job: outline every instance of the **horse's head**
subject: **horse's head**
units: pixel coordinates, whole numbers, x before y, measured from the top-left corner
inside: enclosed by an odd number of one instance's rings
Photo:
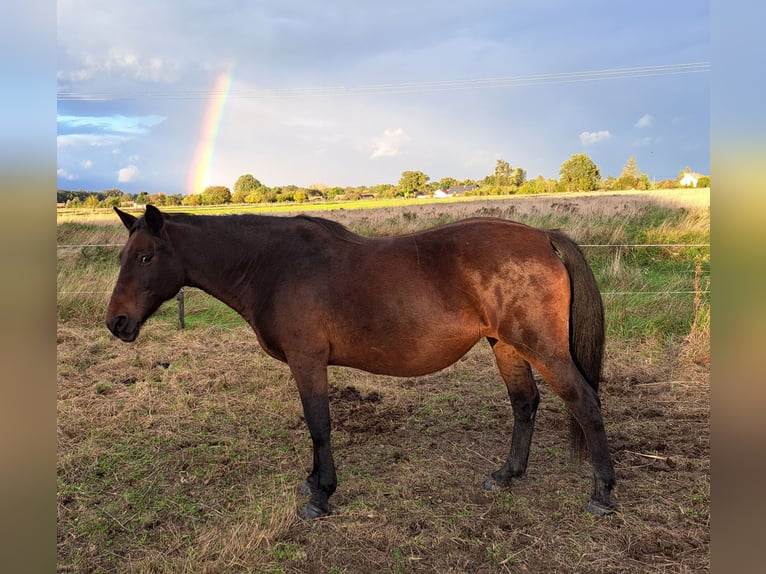
[[[176,251],[169,240],[163,214],[155,207],[147,205],[144,216],[139,218],[114,208],[129,232],[129,237],[119,256],[121,267],[117,282],[107,308],[106,321],[107,326],[114,335],[127,342],[135,341],[141,326],[157,309],[162,303],[176,295],[184,281],[184,271]]]

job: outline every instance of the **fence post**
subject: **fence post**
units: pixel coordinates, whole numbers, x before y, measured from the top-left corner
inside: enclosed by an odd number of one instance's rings
[[[178,316],[178,329],[182,331],[185,327],[184,312],[184,291],[183,286],[179,291],[176,297],[177,298],[179,315]]]

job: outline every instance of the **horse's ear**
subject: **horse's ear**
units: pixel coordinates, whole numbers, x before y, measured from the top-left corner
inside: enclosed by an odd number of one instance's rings
[[[137,218],[134,216],[122,211],[115,206],[114,210],[118,215],[127,229],[130,230],[135,222]]]
[[[164,220],[163,215],[156,207],[147,203],[144,217],[147,225],[150,231],[155,234],[159,233],[163,225]]]

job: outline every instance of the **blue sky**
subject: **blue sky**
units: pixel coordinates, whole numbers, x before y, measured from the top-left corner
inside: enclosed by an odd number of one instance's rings
[[[634,156],[641,171],[658,180],[676,177],[685,166],[707,175],[710,169],[710,48],[708,3],[695,0],[628,2],[539,0],[401,1],[378,3],[330,0],[228,1],[58,0],[58,188],[96,190],[116,187],[128,192],[186,193],[211,89],[217,77],[231,69],[233,80],[221,119],[210,166],[210,184],[232,187],[239,176],[248,172],[267,185],[369,185],[398,182],[404,170],[421,170],[432,178],[480,179],[493,172],[498,158],[525,169],[529,176],[557,177],[561,163],[576,153],[587,153],[601,169],[602,176],[618,176],[629,157]]]

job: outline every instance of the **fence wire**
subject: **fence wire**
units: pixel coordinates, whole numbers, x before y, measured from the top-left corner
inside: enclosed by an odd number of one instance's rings
[[[711,243],[680,244],[676,243],[674,244],[580,244],[580,248],[688,248],[692,247],[703,248],[709,248]],[[609,295],[658,295],[697,294],[706,294],[711,292],[708,290],[692,290],[690,291],[601,291],[602,296]],[[119,244],[106,243],[102,244],[57,244],[57,249],[95,248],[114,247],[121,247],[125,244]],[[83,295],[110,294],[112,291],[57,291],[57,295]],[[202,292],[201,290],[194,288],[184,287],[184,293],[186,290]],[[687,271],[692,273],[696,271],[691,269]]]

